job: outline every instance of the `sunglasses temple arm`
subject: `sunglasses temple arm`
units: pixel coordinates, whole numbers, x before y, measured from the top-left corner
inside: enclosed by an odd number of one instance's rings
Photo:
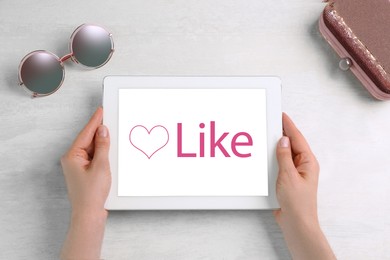
[[[71,54],[68,54],[64,56],[59,60],[62,62],[63,62],[67,60],[72,57],[73,53],[69,53]]]

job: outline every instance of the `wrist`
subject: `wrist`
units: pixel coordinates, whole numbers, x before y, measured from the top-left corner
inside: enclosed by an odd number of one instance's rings
[[[314,218],[315,219],[306,218],[299,221],[293,221],[288,223],[283,227],[281,229],[287,245],[291,254],[293,259],[336,259],[322,230],[319,223],[318,219]]]
[[[281,221],[280,226],[282,231],[285,235],[289,235],[291,233],[297,235],[318,234],[322,233],[318,218],[317,216],[288,216],[284,215],[284,221]]]
[[[81,208],[83,209],[73,209],[71,215],[72,222],[73,221],[81,221],[85,220],[90,221],[106,221],[106,220],[108,216],[108,211],[103,208],[101,209]]]
[[[104,235],[106,220],[109,213],[104,209],[96,209],[86,208],[78,209],[72,208],[70,225],[66,241],[63,247],[61,255],[61,259],[100,259],[100,251]]]

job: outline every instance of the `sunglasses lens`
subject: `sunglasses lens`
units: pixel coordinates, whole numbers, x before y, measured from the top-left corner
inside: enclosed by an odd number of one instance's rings
[[[62,65],[58,58],[54,55],[48,52],[42,51],[35,51],[35,52],[28,54],[23,60],[20,67],[20,78],[23,83],[25,87],[34,93],[45,95],[50,94],[56,90],[61,86],[64,76],[64,70]]]
[[[80,63],[88,67],[94,68],[99,67],[103,65],[110,59],[112,52],[113,45],[111,37],[109,32],[102,28],[98,26],[92,25],[84,25],[75,31],[71,45],[71,50],[75,59]]]

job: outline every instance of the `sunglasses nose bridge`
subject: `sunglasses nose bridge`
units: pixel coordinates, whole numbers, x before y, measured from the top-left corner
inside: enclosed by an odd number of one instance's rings
[[[73,56],[73,53],[69,53],[71,54],[64,55],[61,59],[60,57],[60,61],[61,63],[69,59]]]

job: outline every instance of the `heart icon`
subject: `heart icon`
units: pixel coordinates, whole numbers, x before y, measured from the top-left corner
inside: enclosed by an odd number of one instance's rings
[[[133,146],[147,156],[149,160],[156,152],[160,150],[167,145],[169,139],[169,135],[168,131],[164,126],[160,125],[153,126],[149,131],[145,126],[141,125],[135,125],[131,130],[129,134],[129,140],[132,146]]]

